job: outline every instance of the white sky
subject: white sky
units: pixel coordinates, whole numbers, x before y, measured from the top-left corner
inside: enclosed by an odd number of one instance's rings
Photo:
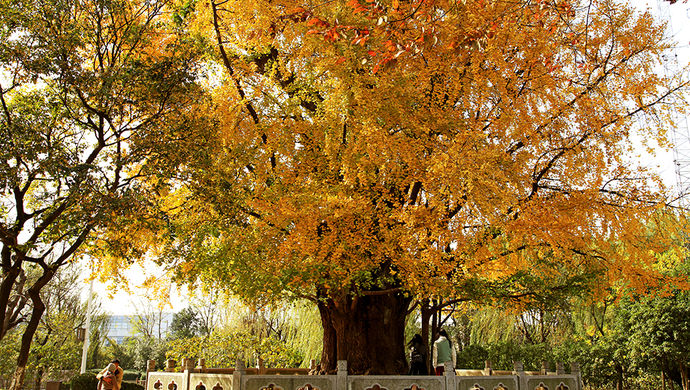
[[[111,314],[127,315],[134,314],[141,305],[149,301],[152,306],[158,306],[160,302],[150,300],[150,294],[143,289],[136,288],[149,276],[159,274],[160,270],[152,264],[144,266],[136,265],[126,272],[130,282],[131,291],[138,291],[138,294],[131,294],[123,290],[116,291],[112,299],[108,297],[107,287],[98,281],[94,282],[94,291],[102,302],[102,307]],[[690,4],[681,1],[669,6],[671,17],[671,25],[678,42],[676,49],[679,67],[683,67],[690,63]],[[666,184],[672,186],[676,185],[676,177],[674,159],[672,151],[659,151],[654,158],[649,158],[649,166],[661,173]],[[164,311],[176,312],[188,306],[189,297],[186,290],[180,291],[173,284],[170,291],[170,302],[165,306]],[[658,18],[659,12],[657,0],[633,0],[629,2],[642,11],[647,9]],[[84,286],[82,297],[86,299],[89,287],[88,276],[86,273],[83,280]]]
[[[640,11],[649,10],[657,19],[663,14],[671,17],[669,27],[676,42],[675,52],[677,60],[677,65],[678,69],[682,69],[690,64],[690,2],[680,0],[671,6],[667,1],[659,0],[631,0],[629,3],[633,5]],[[677,186],[677,178],[673,152],[660,150],[655,157],[649,159],[648,166],[660,173],[667,185],[672,186]],[[687,119],[678,118],[678,122],[687,125],[688,123]],[[659,3],[663,8],[663,12],[660,9]]]
[[[143,312],[148,308],[162,306],[164,312],[177,312],[188,306],[189,298],[188,292],[185,288],[179,289],[176,285],[163,282],[161,289],[169,288],[170,294],[170,299],[167,303],[153,299],[154,293],[140,287],[149,276],[161,276],[162,269],[151,262],[145,262],[143,266],[139,264],[134,264],[124,272],[129,282],[129,292],[125,289],[121,288],[114,290],[108,285],[97,280],[94,280],[93,290],[101,304],[102,309],[108,314],[119,315],[132,315],[138,311]],[[90,272],[86,268],[83,273],[83,288],[81,296],[84,301],[88,298]]]

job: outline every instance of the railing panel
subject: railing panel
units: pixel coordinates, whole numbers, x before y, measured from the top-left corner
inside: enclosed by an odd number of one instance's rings
[[[336,390],[336,376],[332,375],[265,375],[244,375],[242,378],[242,390]]]
[[[530,375],[517,366],[516,375],[507,375],[508,371],[494,371],[492,375],[488,375],[491,371],[486,372],[478,370],[448,370],[448,375],[440,376],[347,375],[346,361],[338,361],[338,375],[293,375],[304,371],[304,369],[283,369],[275,371],[288,375],[256,375],[256,369],[246,369],[240,361],[235,369],[189,369],[183,372],[149,372],[146,390],[581,390],[579,370],[574,370],[573,374],[547,375]]]
[[[477,376],[473,377],[469,376],[455,376],[456,384],[456,390],[524,390],[519,388],[519,380],[518,376],[508,375],[502,376]]]
[[[579,390],[578,381],[577,377],[572,375],[557,375],[559,376],[546,375],[548,376],[541,375],[537,376],[527,376],[526,381],[526,389],[521,390]]]
[[[147,386],[147,390],[188,390],[187,375],[183,373],[167,372],[150,372],[148,375]]]
[[[445,390],[445,377],[441,376],[385,376],[363,375],[353,375],[348,377],[348,390]]]
[[[233,376],[227,374],[205,373],[192,373],[189,380],[190,386],[189,390],[235,390],[233,384]]]

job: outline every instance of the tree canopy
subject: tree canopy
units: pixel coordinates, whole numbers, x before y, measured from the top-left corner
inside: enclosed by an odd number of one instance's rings
[[[482,0],[333,0],[218,0],[211,3],[120,0],[5,1],[1,3],[2,105],[0,151],[0,232],[3,276],[0,292],[2,335],[16,323],[22,306],[23,263],[35,263],[44,273],[28,290],[34,312],[26,329],[35,329],[43,310],[39,292],[59,268],[86,248],[101,260],[103,277],[115,278],[125,263],[148,253],[171,265],[179,279],[222,287],[260,304],[286,298],[307,298],[318,305],[324,331],[323,368],[332,371],[338,358],[350,360],[352,372],[388,373],[404,371],[404,325],[411,301],[432,298],[533,303],[552,295],[597,293],[621,285],[642,291],[664,286],[674,277],[664,274],[657,255],[671,245],[678,225],[667,207],[671,200],[659,177],[636,159],[635,138],[647,147],[666,146],[673,100],[688,83],[679,76],[660,76],[654,71],[670,42],[664,41],[662,25],[616,1]],[[34,333],[25,333],[26,351]],[[656,226],[663,226],[666,234],[653,234]]]
[[[354,322],[402,323],[411,298],[439,297],[480,300],[506,299],[525,302],[556,292],[595,292],[623,284],[640,290],[662,285],[667,278],[658,267],[656,254],[669,246],[672,235],[651,235],[649,226],[668,218],[669,195],[658,176],[635,159],[634,133],[649,147],[668,146],[669,98],[678,94],[686,81],[654,72],[667,43],[662,28],[648,13],[638,14],[624,4],[609,0],[587,2],[513,1],[257,1],[225,0],[197,5],[191,25],[217,44],[218,73],[213,88],[216,140],[203,149],[203,157],[186,165],[189,180],[158,205],[169,216],[166,259],[173,259],[178,276],[185,280],[203,280],[259,302],[294,297],[312,299],[323,311],[325,368],[333,369],[336,358],[360,362],[354,371],[370,369],[380,359],[353,354],[355,349],[383,347],[371,339],[343,339],[349,334],[365,335],[397,347],[386,356],[401,356],[400,340],[403,328],[390,327],[383,333],[357,327]],[[400,359],[373,371],[401,371],[406,363]],[[665,221],[670,233],[676,226]]]
[[[21,322],[26,321],[12,389],[21,388],[30,344],[45,308],[40,292],[59,270],[95,243],[98,231],[102,239],[108,230],[113,235],[128,234],[121,223],[125,215],[135,215],[155,189],[155,177],[169,177],[199,131],[197,114],[205,95],[197,83],[200,49],[165,17],[171,6],[168,2],[71,0],[41,1],[8,0],[0,2],[0,192],[0,249],[2,273],[0,290],[0,339]],[[102,240],[90,247],[95,255],[106,249],[125,258],[132,253],[128,248],[104,247],[117,241]],[[105,278],[114,278],[121,263],[113,262],[103,274]],[[39,270],[40,275],[29,283],[25,273],[29,265]]]

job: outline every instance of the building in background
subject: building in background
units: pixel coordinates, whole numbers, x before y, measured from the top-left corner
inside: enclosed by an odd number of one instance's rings
[[[163,338],[167,336],[169,328],[172,322],[173,313],[155,313],[147,315],[113,315],[109,316],[109,321],[107,325],[107,337],[114,342],[119,344],[123,342],[126,337],[138,337],[145,336],[157,338]]]

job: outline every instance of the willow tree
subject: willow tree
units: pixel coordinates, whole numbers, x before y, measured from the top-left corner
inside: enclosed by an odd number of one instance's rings
[[[169,251],[180,277],[221,285],[255,303],[302,297],[318,305],[324,330],[322,368],[332,372],[338,359],[348,359],[351,372],[391,373],[405,370],[403,323],[413,299],[440,297],[453,300],[505,299],[528,302],[548,294],[575,290],[596,292],[615,285],[655,286],[663,279],[655,265],[655,251],[665,246],[664,238],[651,240],[644,224],[659,216],[669,199],[658,177],[637,161],[631,137],[637,130],[648,146],[668,145],[663,127],[669,107],[666,101],[684,82],[664,78],[653,72],[665,47],[661,26],[648,14],[639,14],[612,0],[577,1],[429,0],[317,1],[297,0],[225,0],[197,5],[196,26],[217,44],[218,74],[214,81],[216,140],[188,165],[191,179],[160,204],[171,215]],[[638,122],[642,115],[657,122]]]
[[[11,389],[22,388],[32,340],[46,308],[42,292],[60,268],[69,266],[106,228],[116,229],[123,218],[146,204],[151,185],[145,185],[144,180],[169,175],[179,163],[191,140],[195,139],[197,115],[188,108],[204,98],[196,83],[198,50],[176,31],[166,14],[171,8],[169,2],[90,0],[8,0],[0,2],[0,208],[0,340],[19,324],[24,323]],[[115,274],[106,270],[103,277],[110,278]],[[112,234],[124,234],[121,229]]]

